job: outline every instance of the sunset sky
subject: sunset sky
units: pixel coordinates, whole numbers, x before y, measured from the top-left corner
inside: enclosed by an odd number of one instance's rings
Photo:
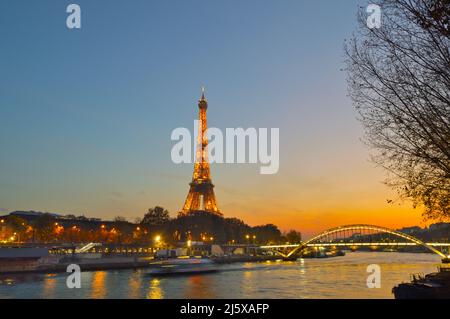
[[[423,225],[420,209],[413,209],[410,203],[387,204],[387,199],[397,199],[395,193],[384,185],[385,172],[369,161],[370,150],[361,142],[363,132],[346,92],[343,44],[356,28],[356,10],[366,1],[233,0],[221,1],[195,0],[121,1],[4,1],[0,3],[0,149],[0,211],[4,213],[14,210],[34,210],[108,218],[121,215],[133,220],[155,205],[164,206],[174,217],[184,204],[193,170],[193,164],[176,165],[171,160],[171,131],[179,126],[193,130],[193,121],[198,113],[197,102],[202,84],[206,86],[206,96],[209,102],[208,125],[223,129],[239,127],[280,128],[280,170],[276,175],[259,175],[260,164],[212,164],[212,177],[219,206],[225,217],[239,217],[251,225],[274,223],[284,230],[297,229],[307,236],[330,227],[353,223],[367,223],[396,228],[404,226]],[[82,29],[70,31],[66,26],[66,7],[70,2],[79,4],[82,11]]]

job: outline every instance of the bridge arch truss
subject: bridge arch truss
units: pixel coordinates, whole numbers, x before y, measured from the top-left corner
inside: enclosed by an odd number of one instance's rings
[[[372,232],[379,234],[383,233],[386,234],[393,235],[394,237],[401,238],[407,241],[416,245],[421,246],[438,255],[445,259],[448,258],[445,254],[432,246],[424,242],[413,236],[394,230],[384,227],[372,225],[362,224],[355,224],[351,225],[348,225],[332,228],[325,231],[296,246],[292,247],[293,248],[290,252],[286,254],[280,252],[276,252],[285,257],[290,257],[309,246],[321,244],[321,240],[349,232],[358,232],[361,234]],[[358,242],[353,244],[358,245]]]

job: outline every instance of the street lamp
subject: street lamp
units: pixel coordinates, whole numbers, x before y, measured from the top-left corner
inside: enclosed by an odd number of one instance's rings
[[[154,241],[157,248],[160,244],[161,242],[161,237],[160,235],[156,235],[154,238]]]
[[[187,245],[187,255],[190,256],[191,256],[191,250],[192,242],[189,238],[189,241],[188,239],[186,243]]]

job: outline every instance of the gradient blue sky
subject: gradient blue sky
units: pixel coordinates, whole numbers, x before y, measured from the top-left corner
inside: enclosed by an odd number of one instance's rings
[[[356,27],[356,10],[362,1],[237,0],[103,1],[5,1],[0,2],[0,150],[0,210],[30,209],[111,218],[119,214],[133,219],[144,214],[147,208],[157,205],[165,206],[175,216],[184,202],[192,172],[192,165],[174,165],[170,159],[171,131],[178,126],[192,128],[197,112],[196,102],[203,84],[207,87],[209,125],[224,129],[228,127],[280,127],[280,172],[275,175],[259,175],[259,165],[212,165],[212,175],[220,208],[226,216],[237,216],[252,224],[275,222],[283,229],[296,228],[307,233],[338,224],[353,222],[370,222],[393,227],[420,223],[420,212],[411,209],[410,205],[386,205],[392,192],[381,183],[386,174],[368,161],[370,151],[358,140],[364,135],[346,92],[345,74],[343,68],[343,42]],[[80,4],[82,11],[82,30],[67,30],[65,7],[71,3]]]

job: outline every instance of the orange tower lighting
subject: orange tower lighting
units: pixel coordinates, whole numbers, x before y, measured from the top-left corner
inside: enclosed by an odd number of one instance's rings
[[[202,95],[198,103],[199,111],[199,126],[193,176],[188,194],[180,215],[188,215],[197,212],[206,212],[221,216],[223,215],[218,209],[214,191],[214,185],[212,184],[210,172],[210,164],[208,158],[208,139],[206,134],[207,126],[207,113],[208,104],[204,94],[204,88],[202,88]]]

